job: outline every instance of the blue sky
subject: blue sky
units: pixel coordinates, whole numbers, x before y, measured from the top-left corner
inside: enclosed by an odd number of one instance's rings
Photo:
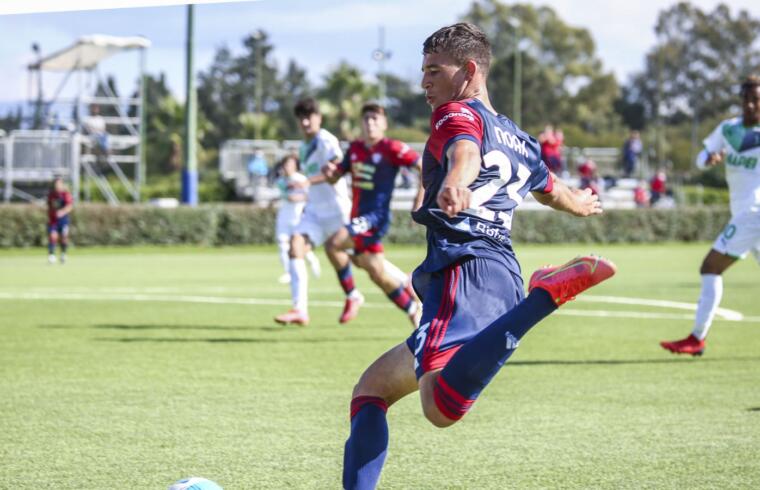
[[[427,35],[439,27],[453,22],[470,7],[471,0],[369,0],[359,1],[337,0],[262,0],[251,2],[196,5],[196,69],[201,70],[208,66],[217,47],[224,45],[240,52],[240,41],[247,34],[261,28],[268,32],[275,47],[275,57],[282,67],[291,57],[307,69],[312,80],[318,82],[323,74],[342,59],[359,66],[371,77],[377,67],[370,54],[377,45],[378,26],[385,26],[387,48],[393,53],[385,68],[408,79],[418,77],[421,44]],[[122,36],[144,35],[154,43],[148,53],[148,72],[155,74],[164,70],[171,88],[180,99],[184,99],[185,6],[158,7],[8,15],[0,15],[0,102],[25,100],[31,92],[25,65],[34,59],[30,47],[33,41],[40,43],[44,55],[72,44],[79,36],[97,33]],[[642,66],[644,55],[654,42],[652,30],[658,11],[673,2],[659,0],[621,1],[546,0],[538,3],[553,7],[566,22],[590,30],[605,68],[614,71],[621,81]],[[116,74],[121,93],[131,92],[137,74],[138,58],[135,53],[115,57],[101,65],[102,72]],[[732,9],[744,8],[760,18],[760,2],[753,0],[731,0]],[[60,75],[46,74],[45,92],[49,95],[57,87]],[[712,9],[719,1],[697,0],[692,2],[705,9]]]

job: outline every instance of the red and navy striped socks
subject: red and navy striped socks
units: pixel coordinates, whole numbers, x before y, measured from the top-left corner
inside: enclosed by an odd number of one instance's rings
[[[382,398],[371,396],[358,396],[351,401],[351,433],[345,445],[344,455],[343,488],[353,490],[374,489],[377,485],[386,457],[389,437],[386,418],[387,404]]]

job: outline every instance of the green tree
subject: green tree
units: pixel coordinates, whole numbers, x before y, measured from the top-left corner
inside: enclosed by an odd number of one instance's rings
[[[337,136],[344,139],[350,139],[358,137],[360,112],[362,105],[369,100],[377,99],[379,92],[376,84],[365,81],[360,69],[343,60],[339,65],[325,76],[324,84],[318,93],[327,126],[333,128],[337,128]]]
[[[269,117],[278,122],[277,128],[279,137],[290,139],[295,139],[301,136],[298,123],[293,113],[293,108],[297,101],[308,96],[312,91],[307,75],[306,70],[300,66],[295,61],[290,60],[287,67],[278,84],[278,89],[276,99],[278,106],[276,113]]]
[[[218,50],[210,67],[199,74],[198,93],[199,108],[209,122],[209,129],[203,140],[203,146],[209,149],[217,148],[226,140],[246,136],[262,138],[266,135],[282,137],[294,137],[297,130],[296,120],[291,114],[294,101],[310,91],[305,71],[291,60],[283,77],[279,77],[277,66],[272,56],[273,47],[264,31],[259,30],[246,36],[242,41],[244,52],[236,57],[224,46]]]
[[[613,75],[605,71],[596,53],[595,44],[588,30],[567,25],[551,7],[538,7],[528,4],[516,4],[508,5],[497,0],[487,0],[475,3],[463,19],[481,27],[490,38],[493,48],[493,60],[488,90],[497,109],[508,115],[512,113],[514,90],[514,76],[516,47],[520,49],[522,65],[522,125],[534,132],[550,122],[563,125],[575,124],[587,131],[597,131],[619,124],[619,117],[614,110],[613,103],[618,95],[618,85]]]
[[[427,130],[429,126],[429,122],[431,113],[431,108],[426,102],[419,87],[419,80],[415,81],[410,81],[391,74],[383,74],[386,86],[387,112],[392,123],[403,126],[415,128],[419,130]]]
[[[20,129],[23,119],[23,113],[22,106],[18,105],[15,110],[8,109],[5,116],[0,118],[0,129],[8,133],[14,130]]]
[[[733,16],[729,6],[720,3],[712,12],[706,12],[687,2],[682,2],[660,12],[654,29],[658,39],[657,43],[647,54],[643,71],[632,78],[628,99],[643,104],[649,121],[656,117],[658,110],[667,122],[675,123],[693,118],[698,120],[725,115],[738,101],[738,84],[744,76],[760,69],[760,54],[755,47],[760,33],[760,20],[751,17],[747,11],[741,9]]]

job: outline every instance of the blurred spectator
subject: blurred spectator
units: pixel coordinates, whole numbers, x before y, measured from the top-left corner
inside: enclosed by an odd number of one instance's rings
[[[633,190],[634,194],[634,201],[637,208],[649,207],[649,196],[648,192],[646,188],[646,181],[640,180],[637,185]]]
[[[561,153],[562,147],[564,143],[564,137],[563,133],[559,128],[555,129],[552,125],[546,125],[544,130],[539,135],[538,140],[541,146],[541,152],[542,158],[550,170],[556,174],[561,175],[564,168]]]
[[[100,113],[100,107],[96,104],[91,104],[89,108],[89,115],[83,118],[82,123],[82,127],[85,133],[89,135],[96,155],[103,155],[107,156],[110,150],[109,140],[109,136],[107,132],[106,121]]]
[[[269,171],[268,164],[264,156],[262,151],[257,149],[247,163],[247,169],[249,177],[249,181],[252,188],[254,202],[256,201],[260,190],[262,187],[266,186],[267,178]]]
[[[48,262],[52,264],[57,261],[55,250],[56,244],[60,243],[60,263],[63,264],[66,259],[66,254],[68,245],[69,229],[69,220],[71,212],[73,208],[73,198],[62,178],[56,177],[52,183],[47,198],[48,226],[47,225],[48,236]]]
[[[589,158],[586,158],[586,160],[578,166],[578,170],[580,177],[580,189],[591,189],[592,193],[596,195],[599,195],[601,189],[599,176],[597,170],[597,164]]]
[[[655,174],[650,181],[650,205],[655,206],[658,201],[668,193],[667,184],[667,177],[665,172],[663,169],[659,169]]]
[[[630,133],[629,137],[625,142],[623,146],[623,176],[626,178],[631,177],[636,171],[639,159],[643,149],[643,147],[639,131],[633,130]]]

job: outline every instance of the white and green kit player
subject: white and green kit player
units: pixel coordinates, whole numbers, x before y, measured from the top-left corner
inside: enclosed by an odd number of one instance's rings
[[[692,333],[686,339],[670,342],[661,342],[662,347],[675,353],[701,355],[705,347],[705,339],[721,300],[723,290],[722,273],[738,260],[744,258],[751,252],[760,263],[760,76],[750,76],[741,84],[742,116],[724,121],[704,140],[704,149],[697,158],[697,166],[702,167],[724,163],[730,196],[731,220],[718,237],[703,261],[700,270],[702,285]]]

